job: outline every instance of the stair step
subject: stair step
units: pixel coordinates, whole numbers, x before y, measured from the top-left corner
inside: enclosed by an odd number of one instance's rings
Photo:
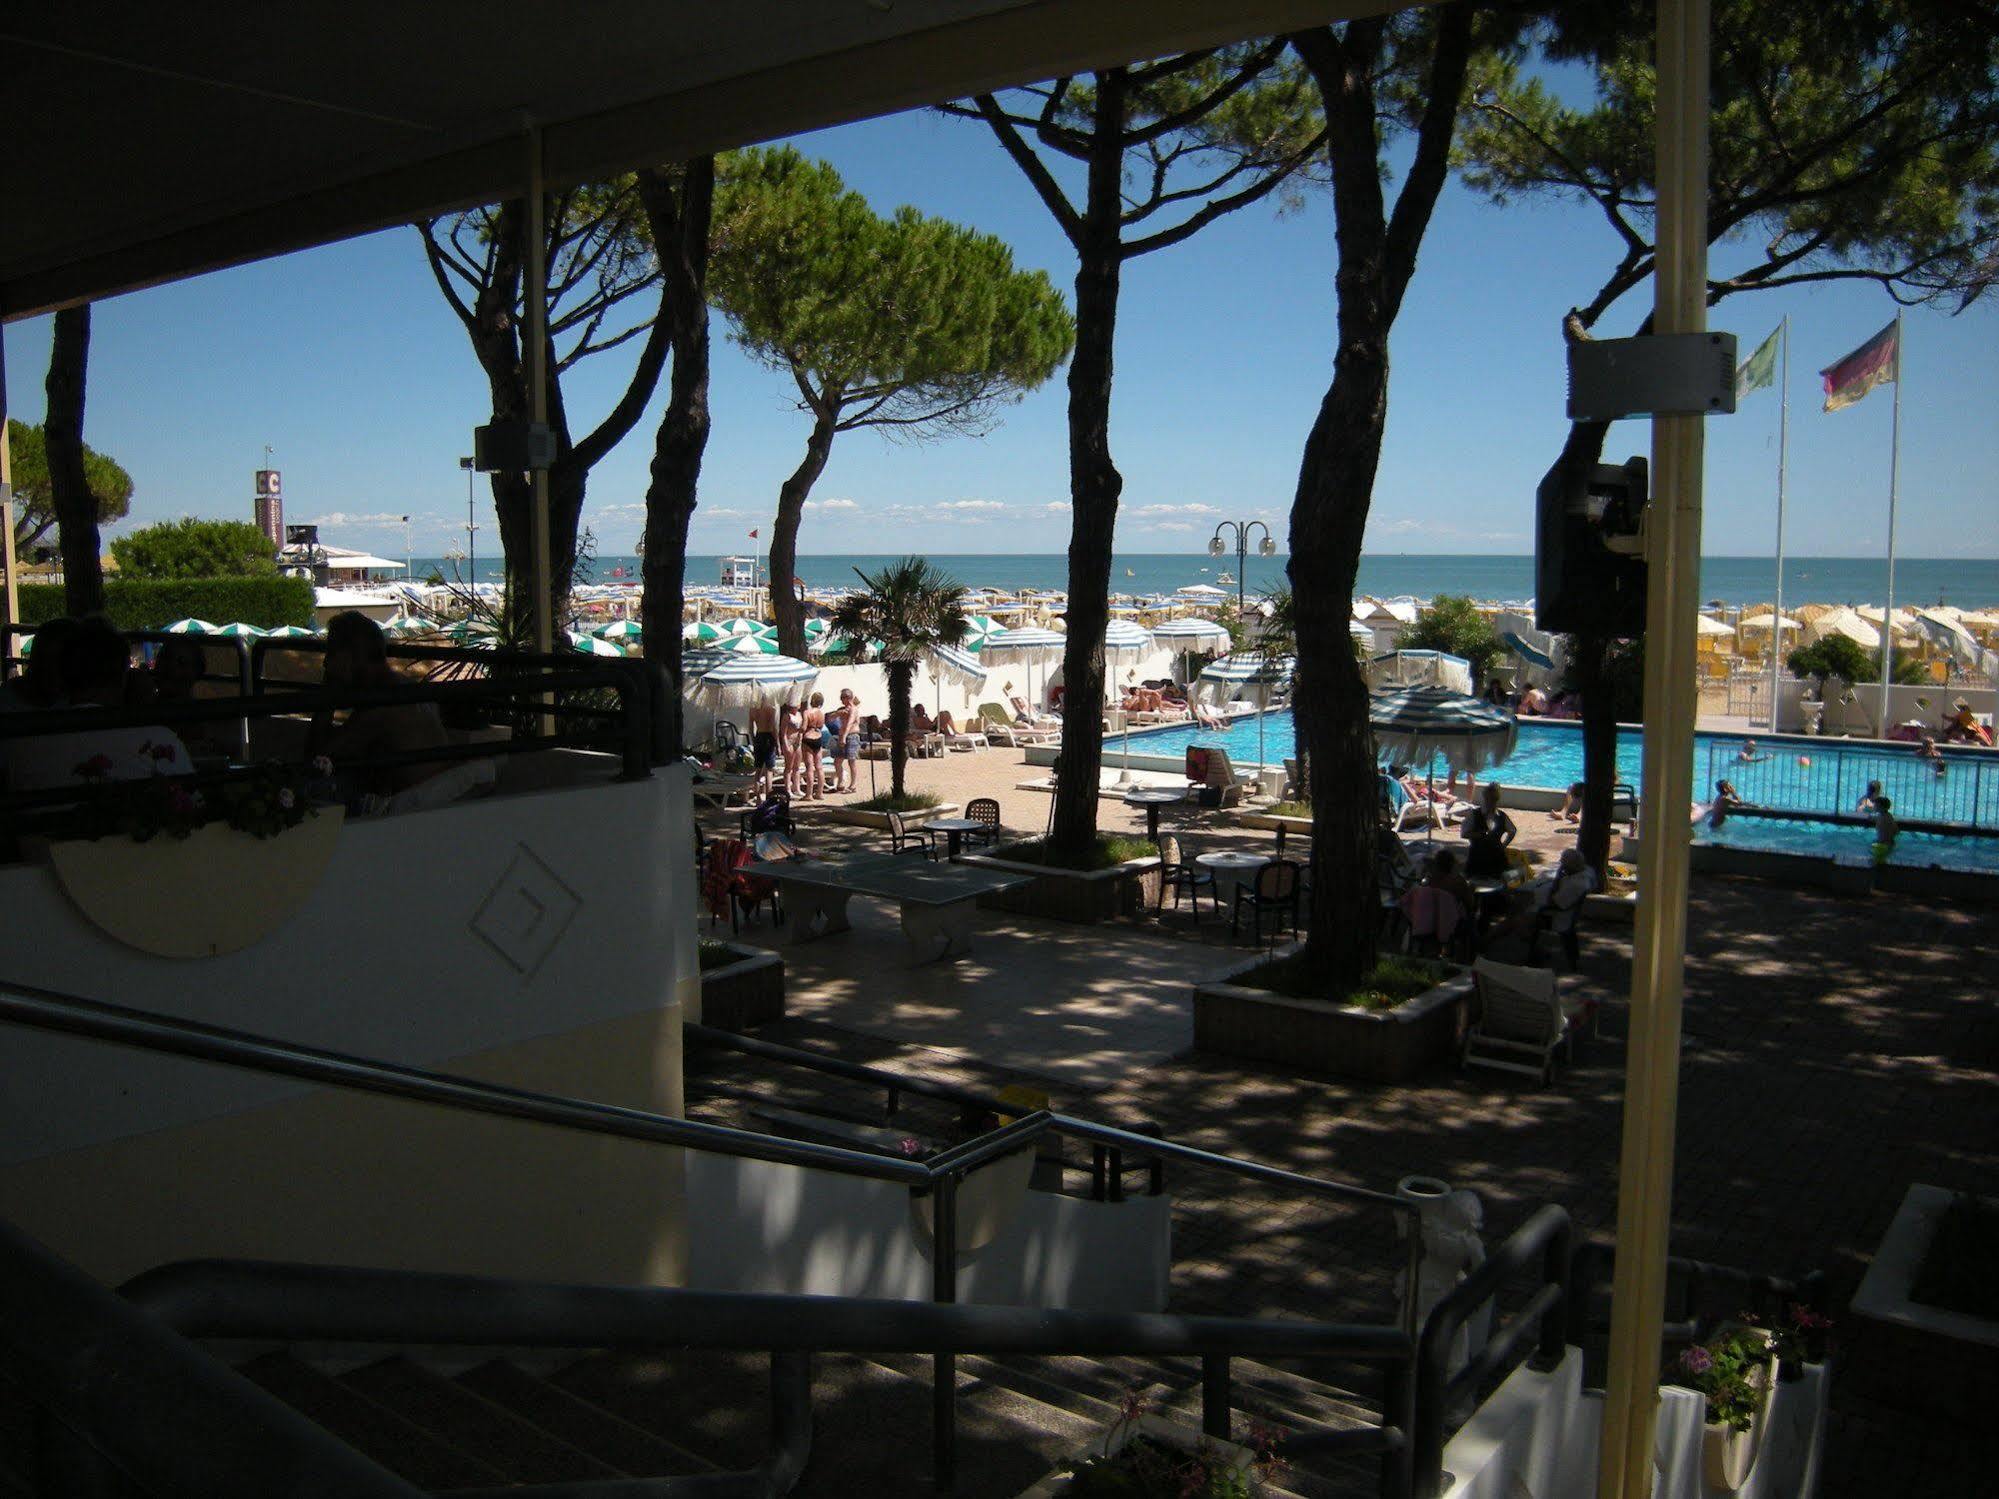
[[[1230,1377],[1239,1390],[1248,1390],[1272,1405],[1335,1429],[1358,1425],[1377,1426],[1381,1423],[1380,1407],[1347,1390],[1280,1367],[1249,1360],[1233,1360]]]
[[[550,1483],[620,1476],[609,1465],[571,1446],[504,1407],[400,1355],[356,1368],[341,1376],[340,1383],[396,1411],[463,1450],[476,1452],[511,1483]]]
[[[636,1477],[678,1476],[713,1471],[713,1466],[675,1444],[573,1394],[503,1358],[482,1364],[457,1376],[455,1382],[484,1399],[509,1410],[563,1442],[598,1459],[616,1471]]]
[[[767,1460],[771,1451],[768,1356],[760,1353],[679,1350],[645,1354],[607,1353],[595,1355],[548,1376],[552,1385],[726,1471],[747,1469]]]
[[[429,1490],[490,1486],[506,1481],[506,1475],[357,1390],[285,1353],[268,1353],[243,1364],[238,1371],[262,1389],[413,1485]]]

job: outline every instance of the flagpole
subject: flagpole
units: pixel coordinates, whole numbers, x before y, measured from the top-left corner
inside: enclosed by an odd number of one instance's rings
[[[1886,598],[1882,622],[1880,707],[1877,734],[1883,738],[1887,735],[1889,724],[1893,626],[1896,519],[1898,497],[1902,330],[1902,312],[1897,310],[1895,326],[1895,390],[1891,439],[1891,470],[1888,519]]]
[[[1780,321],[1780,389],[1781,403],[1776,527],[1776,575],[1772,625],[1771,702],[1769,731],[1773,734],[1779,733],[1779,690],[1782,659],[1784,535],[1786,495],[1788,420],[1788,314]]]

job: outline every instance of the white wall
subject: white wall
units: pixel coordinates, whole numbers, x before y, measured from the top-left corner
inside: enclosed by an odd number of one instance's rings
[[[695,1289],[930,1300],[933,1288],[927,1223],[919,1221],[909,1190],[901,1185],[726,1157],[696,1154],[688,1159],[688,1284]],[[1138,1196],[1108,1204],[1028,1190],[1015,1213],[991,1242],[960,1257],[958,1280],[960,1301],[1097,1310],[1164,1310],[1170,1264],[1170,1197]]]
[[[1999,706],[1999,690],[1933,685],[1890,686],[1888,727],[1916,719],[1934,728],[1941,724],[1957,698],[1965,698],[1978,718],[1990,720]],[[1835,681],[1829,685],[1830,701],[1824,705],[1826,731],[1878,737],[1879,682],[1854,686],[1852,704],[1839,702],[1846,690]],[[1802,701],[1807,690],[1816,685],[1782,676],[1779,682],[1779,731],[1802,732],[1821,705]],[[1929,707],[1920,706],[1917,699],[1928,699]]]

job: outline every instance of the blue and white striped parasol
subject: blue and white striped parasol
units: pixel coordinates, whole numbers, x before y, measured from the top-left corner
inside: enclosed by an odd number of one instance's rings
[[[978,657],[962,647],[940,643],[929,646],[924,652],[933,682],[941,690],[941,684],[947,681],[970,692],[977,692],[983,687],[989,672]]]
[[[1047,666],[1066,652],[1067,638],[1063,634],[1037,626],[1020,626],[986,636],[979,650],[981,661],[989,665],[1016,661],[1026,669],[1039,661],[1043,666],[1041,691],[1028,694],[1028,701],[1038,709],[1046,698]]]
[[[1414,686],[1373,693],[1370,700],[1370,719],[1380,756],[1413,767],[1428,767],[1439,756],[1451,768],[1463,773],[1476,772],[1507,759],[1517,739],[1517,721],[1512,713],[1480,699],[1435,686]]]
[[[688,690],[688,695],[699,705],[715,711],[725,708],[788,701],[802,697],[819,672],[817,666],[780,654],[731,654],[719,665],[706,672]]]
[[[1153,636],[1150,632],[1130,620],[1112,619],[1106,627],[1104,641],[1107,660],[1120,661],[1126,658],[1135,659],[1153,648]]]
[[[1182,651],[1190,651],[1216,647],[1226,648],[1231,642],[1231,636],[1225,627],[1213,621],[1198,617],[1184,617],[1162,621],[1153,627],[1150,633],[1157,642]]]

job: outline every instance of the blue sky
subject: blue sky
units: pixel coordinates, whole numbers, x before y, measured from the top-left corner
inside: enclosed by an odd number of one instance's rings
[[[86,440],[120,458],[137,480],[132,525],[184,514],[250,516],[250,480],[268,442],[285,477],[288,519],[323,521],[327,540],[401,554],[406,511],[418,556],[462,542],[466,489],[456,461],[488,410],[477,363],[431,280],[415,231],[399,230],[114,299],[95,312]],[[1182,244],[1125,266],[1111,444],[1126,481],[1118,535],[1120,551],[1198,551],[1220,516],[1261,516],[1282,534],[1303,439],[1331,372],[1333,247],[1330,209],[1316,196],[1288,215],[1253,206]],[[1389,425],[1368,533],[1370,552],[1531,552],[1531,496],[1565,430],[1561,313],[1594,290],[1615,253],[1610,232],[1593,210],[1558,204],[1487,206],[1453,186],[1440,204],[1394,338]],[[1065,385],[1059,374],[985,437],[909,446],[864,431],[841,435],[801,531],[802,552],[1059,552],[1067,547]],[[1743,358],[1788,312],[1792,329],[1789,551],[1800,554],[1876,555],[1885,547],[1891,393],[1886,388],[1841,414],[1820,413],[1816,370],[1863,342],[1894,315],[1878,288],[1838,285],[1740,296],[1718,310],[1715,323],[1740,335]],[[1907,556],[1999,556],[1999,347],[1990,306],[1957,317],[1914,309],[1906,328],[1899,550]],[[903,202],[999,234],[1068,294],[1075,272],[1066,239],[982,125],[916,113],[801,137],[885,213]],[[779,485],[801,454],[806,430],[783,378],[752,365],[727,342],[718,317],[709,445],[690,551],[736,551],[752,525],[768,530]],[[1764,391],[1709,425],[1706,553],[1768,554],[1773,540],[1778,401]],[[652,412],[593,474],[586,514],[604,555],[629,552],[638,536],[661,384]],[[29,422],[42,417],[47,321],[7,328],[8,410]],[[629,371],[629,345],[573,371],[567,400],[579,431],[610,406]],[[1599,335],[1627,334],[1643,313],[1649,287],[1610,313]],[[1647,452],[1645,423],[1614,427],[1607,458]],[[483,484],[481,550],[496,545]]]

